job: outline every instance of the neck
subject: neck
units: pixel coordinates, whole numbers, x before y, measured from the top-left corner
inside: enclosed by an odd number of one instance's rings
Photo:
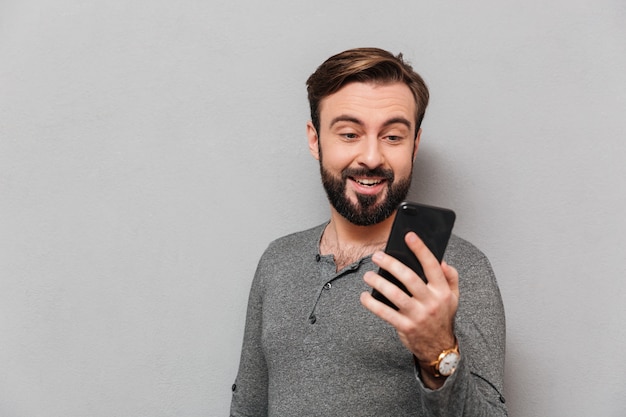
[[[331,219],[323,234],[320,246],[320,252],[325,255],[333,254],[338,271],[346,266],[368,255],[371,255],[374,251],[384,249],[387,240],[389,235],[395,214],[391,216],[387,219],[377,224],[366,226],[359,226],[351,223],[342,216],[331,207]]]

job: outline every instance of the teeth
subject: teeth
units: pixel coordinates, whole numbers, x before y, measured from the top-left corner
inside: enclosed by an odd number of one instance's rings
[[[356,181],[360,184],[368,186],[372,186],[380,183],[381,181],[382,180],[368,179],[356,179]]]

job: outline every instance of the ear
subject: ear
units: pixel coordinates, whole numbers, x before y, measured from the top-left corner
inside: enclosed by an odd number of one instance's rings
[[[421,138],[422,130],[420,127],[416,136],[414,144],[413,157],[413,161],[415,161],[417,154]]]
[[[319,137],[317,131],[310,120],[307,124],[307,130],[308,144],[311,155],[317,160],[319,160]]]

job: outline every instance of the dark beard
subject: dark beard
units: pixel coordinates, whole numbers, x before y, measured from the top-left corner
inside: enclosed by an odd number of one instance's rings
[[[390,217],[407,195],[411,184],[411,175],[407,178],[399,180],[396,184],[393,171],[380,168],[370,170],[365,168],[357,169],[347,168],[343,170],[341,178],[336,178],[328,171],[324,167],[320,157],[320,167],[322,182],[330,203],[338,213],[352,223],[359,226],[367,226],[377,224]],[[359,177],[359,176],[383,178],[387,181],[387,194],[382,202],[376,204],[377,195],[368,195],[356,194],[357,204],[352,203],[346,195],[346,186],[348,177]]]

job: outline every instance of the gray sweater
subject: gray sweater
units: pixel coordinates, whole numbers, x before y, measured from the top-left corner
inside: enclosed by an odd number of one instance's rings
[[[366,271],[377,269],[368,256],[338,272],[332,256],[319,256],[319,243],[325,224],[309,230],[286,236],[271,243],[260,260],[251,288],[239,370],[233,389],[230,416],[395,416],[507,416],[503,393],[505,330],[504,310],[495,278],[487,258],[470,243],[455,236],[451,237],[444,260],[459,270],[460,301],[454,324],[462,359],[455,373],[437,390],[430,390],[423,385],[415,368],[412,354],[403,346],[392,327],[362,307],[359,301],[359,294],[370,289],[361,279]]]

